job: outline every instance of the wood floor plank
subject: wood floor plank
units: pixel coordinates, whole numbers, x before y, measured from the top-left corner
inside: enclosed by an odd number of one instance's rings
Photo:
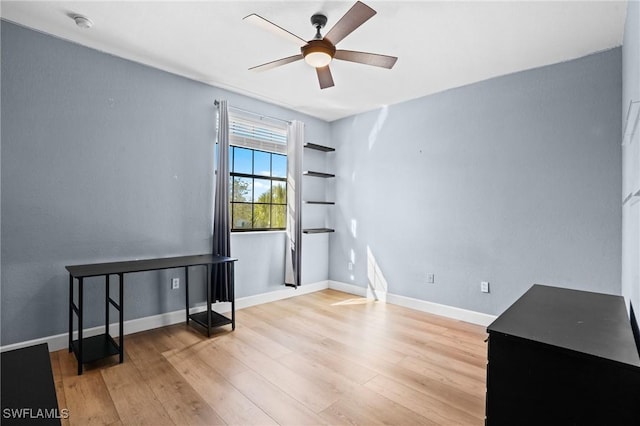
[[[259,319],[254,315],[252,311],[252,306],[247,308],[241,309],[236,311],[236,328],[243,327],[251,327],[263,323],[263,321]]]
[[[270,337],[283,345],[294,348],[296,352],[317,351],[329,359],[333,357],[347,361],[352,365],[356,364],[356,369],[366,369],[370,371],[383,370],[393,362],[400,362],[406,355],[388,348],[372,345],[367,341],[366,336],[355,334],[347,338],[340,338],[344,341],[334,340],[335,335],[330,331],[320,331],[323,325],[318,323],[314,328],[318,333],[309,333],[306,329],[314,326],[299,318],[298,324],[286,324],[273,325],[266,323],[252,328],[253,330]],[[309,339],[309,335],[315,336]]]
[[[62,381],[62,375],[58,354],[58,352],[50,352],[49,355],[51,366],[53,378],[54,382]]]
[[[327,338],[322,341],[322,347],[329,352],[339,354],[343,357],[351,362],[355,363],[370,369],[380,374],[394,367],[395,363],[387,361],[376,353],[367,351],[367,349],[360,349],[356,346],[352,346]],[[397,362],[401,361],[404,358],[400,358]]]
[[[457,354],[442,347],[433,347],[425,345],[426,349],[421,352],[416,358],[424,362],[429,363],[435,368],[441,369],[445,371],[450,371],[452,370],[484,383],[486,380],[486,361],[482,366],[478,366],[475,358],[468,362],[457,358]]]
[[[164,334],[161,330],[156,329],[141,333],[136,333],[130,336],[127,336],[126,345],[128,359],[136,361],[137,360],[142,360],[151,361],[163,358],[162,353],[163,351],[174,349],[164,344],[163,340]]]
[[[378,374],[374,370],[345,358],[340,353],[334,352],[330,352],[314,348],[301,352],[301,355],[306,359],[321,365],[343,376],[347,379],[355,383],[362,384],[366,383]]]
[[[59,358],[59,352],[50,352],[50,360],[51,364],[54,383],[58,405],[61,415],[63,410],[69,409],[67,407],[65,392],[64,387],[63,376],[61,370]],[[67,417],[60,418],[61,426],[68,426],[70,423]]]
[[[73,355],[63,350],[50,355],[60,408],[70,409],[70,417],[64,425],[201,424],[263,425],[287,424],[434,425],[478,425],[483,422],[486,376],[486,331],[483,327],[335,291],[326,290],[238,310],[236,331],[227,326],[216,329],[209,339],[199,328],[184,323],[125,336],[125,363],[119,365],[116,356],[87,365],[83,376],[77,376],[77,364]]]
[[[170,425],[174,424],[161,402],[157,399],[148,383],[144,381],[134,362],[128,362],[100,370],[101,374],[121,420],[126,424]]]
[[[442,382],[436,378],[426,376],[398,365],[393,365],[384,371],[383,375],[416,390],[439,400],[448,402],[455,407],[468,412],[475,416],[481,416],[484,411],[484,394],[475,392]]]
[[[256,332],[250,328],[244,327],[238,329],[234,336],[249,345],[275,359],[288,354],[293,353],[291,349],[261,334]]]
[[[283,346],[288,348],[293,351],[303,351],[315,344],[315,341],[310,341],[307,339],[300,339],[295,334],[281,328],[276,325],[272,325],[262,321],[259,325],[253,326],[252,325],[251,330],[274,341]]]
[[[185,323],[181,323],[166,327],[163,327],[157,330],[165,335],[165,344],[174,348],[177,344],[181,347],[187,347],[207,340],[206,334],[202,333],[201,329],[194,326],[190,326]],[[215,335],[229,333],[230,329],[227,327],[216,328],[214,333]]]
[[[315,412],[321,411],[336,401],[337,397],[331,390],[317,384],[307,378],[296,373],[285,366],[249,346],[237,339],[228,339],[219,343],[222,348],[232,353],[257,373]]]
[[[206,364],[213,370],[226,379],[228,379],[232,376],[249,370],[250,368],[237,358],[228,352],[223,350],[214,342],[207,342],[209,343],[201,347],[192,347],[184,349],[180,351],[169,354],[167,352],[167,359],[185,360],[190,358],[197,359]]]
[[[391,356],[396,353],[396,359],[385,359],[390,362],[396,362],[408,354],[419,357],[424,353],[424,345],[429,346],[429,350],[446,351],[448,356],[483,367],[486,363],[486,347],[482,346],[474,347],[471,351],[460,347],[457,343],[436,334],[415,333],[410,334],[401,328],[396,328],[392,325],[388,326],[388,330],[380,330],[364,321],[360,321],[359,335],[342,335],[341,330],[348,321],[344,320],[339,321],[335,318],[322,318],[318,312],[312,311],[307,311],[301,314],[306,318],[317,322],[322,320],[323,324],[316,328],[323,330],[329,327],[332,332],[332,337],[343,342],[353,343],[355,338],[367,336],[367,350],[371,350],[372,347],[393,348],[391,351],[387,350],[386,355]],[[483,342],[482,338],[478,336],[477,340]],[[478,348],[483,349],[479,353]]]
[[[384,336],[373,336],[372,339],[380,345],[389,345],[406,355],[413,356],[417,358],[421,358],[425,352],[431,350],[439,352],[446,352],[448,356],[465,362],[480,367],[486,364],[486,356],[480,356],[478,349],[469,350],[468,348],[461,347],[458,345],[448,343],[442,336],[427,336],[420,338],[401,331],[394,331]]]
[[[450,337],[454,340],[460,340],[464,341],[468,339],[476,345],[481,344],[478,338],[478,334],[486,334],[484,327],[446,318],[444,320],[438,316],[421,312],[409,310],[401,307],[380,303],[370,305],[378,308],[377,317],[376,321],[369,322],[377,325],[381,323],[393,326],[400,326],[410,329],[412,328],[444,335]],[[351,304],[341,305],[348,308],[357,307],[357,304]],[[326,297],[335,290],[329,290],[325,295],[323,291],[322,297]],[[324,303],[318,307],[326,310],[328,304]],[[330,296],[333,300],[338,296],[334,294]],[[362,313],[362,310],[357,311]]]
[[[297,322],[280,325],[280,327],[285,327],[293,333],[298,334],[300,338],[305,335],[305,330],[312,328],[316,334],[323,338],[327,338],[355,348],[360,352],[365,352],[389,363],[394,363],[404,358],[405,354],[398,350],[393,346],[384,341],[373,331],[362,325],[359,326],[343,318],[340,321],[335,318],[330,319],[324,318],[316,312],[310,311],[306,311],[299,317]],[[349,328],[346,324],[350,324]]]
[[[338,397],[351,393],[358,392],[361,385],[350,380],[319,363],[315,362],[302,354],[294,353],[281,357],[279,361],[289,369],[301,375],[319,385]]]
[[[455,387],[464,389],[473,393],[481,394],[485,389],[485,380],[480,380],[470,377],[466,374],[464,374],[464,370],[459,370],[442,368],[429,362],[425,361],[409,356],[398,363],[398,365],[422,375]]]
[[[179,359],[174,357],[168,359],[176,369],[199,394],[218,414],[227,424],[238,425],[276,425],[276,422],[214,370],[197,358],[191,358]]]
[[[319,414],[330,424],[373,425],[437,425],[437,423],[384,397],[378,393],[363,387],[359,392],[344,397]]]
[[[63,386],[66,403],[66,407],[69,411],[69,425],[101,425],[113,423],[120,420],[119,415],[108,391],[105,383],[99,371],[89,371],[80,376],[75,376],[76,372],[69,376],[63,377]]]
[[[370,389],[391,400],[441,425],[479,425],[483,424],[483,419],[471,415],[467,412],[438,399],[425,394],[403,385],[395,381],[384,376],[380,375],[368,382],[365,386]]]
[[[394,311],[387,309],[387,305],[376,302],[370,302],[375,309],[367,311],[353,311],[357,314],[350,314],[337,322],[340,315],[344,315],[344,311],[339,312],[328,310],[325,303],[320,310],[311,310],[300,313],[304,316],[325,316],[324,321],[333,324],[339,329],[339,322],[355,320],[380,338],[389,338],[388,334],[392,333],[394,338],[400,340],[403,344],[420,343],[428,342],[451,346],[464,355],[471,356],[479,349],[482,351],[486,349],[483,340],[477,333],[481,328],[474,329],[476,333],[472,340],[471,333],[466,330],[460,333],[453,332],[443,324],[430,324],[410,319],[408,320]],[[372,311],[376,315],[371,315]]]
[[[225,423],[207,403],[175,369],[165,357],[159,355],[131,360],[139,371],[142,379],[152,391],[157,400],[161,403],[173,422],[178,425],[221,425]],[[130,351],[145,347],[149,352],[154,347],[153,343],[157,335],[151,333],[147,335],[141,335],[133,342],[127,343]]]
[[[320,425],[325,423],[320,417],[270,382],[251,370],[235,375],[230,380],[232,384],[257,405],[280,425]]]

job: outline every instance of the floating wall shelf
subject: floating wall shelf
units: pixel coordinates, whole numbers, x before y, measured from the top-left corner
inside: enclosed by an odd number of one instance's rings
[[[307,197],[312,199],[304,201],[306,204],[317,205],[335,205],[335,201],[325,201],[321,199],[325,197],[318,194],[314,196],[308,193]],[[336,230],[326,227],[316,227],[312,228],[303,228],[302,231],[305,234],[313,234],[332,233]],[[326,153],[335,151],[334,148],[308,142],[304,144],[304,148],[306,148]],[[303,175],[322,178],[335,178],[334,174],[315,171],[304,171]]]
[[[304,146],[306,148],[312,149],[325,152],[331,152],[335,151],[335,148],[325,146],[312,143],[305,143]]]
[[[334,176],[336,175],[327,173],[312,171],[305,171],[304,170],[303,175],[316,177],[327,178],[331,178],[336,177]]]
[[[309,228],[307,229],[303,229],[303,233],[308,234],[327,233],[331,233],[336,231],[334,229],[326,228]]]

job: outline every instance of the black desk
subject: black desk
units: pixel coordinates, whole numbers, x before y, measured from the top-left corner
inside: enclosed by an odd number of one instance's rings
[[[640,425],[640,360],[623,297],[540,285],[535,285],[501,315],[488,327],[489,339],[487,374],[486,425]]]
[[[5,352],[0,355],[2,381],[1,382],[1,421],[2,425],[19,425],[23,424],[60,425],[59,419],[69,414],[65,409],[59,411],[47,343],[38,345]]]
[[[206,328],[208,336],[212,328],[228,324],[235,330],[235,306],[233,264],[238,259],[208,254],[197,255],[94,264],[66,266],[69,276],[69,352],[73,351],[78,361],[78,375],[82,374],[83,364],[114,355],[119,355],[119,363],[124,361],[124,351],[123,342],[124,338],[123,325],[124,295],[123,290],[124,274],[138,272],[185,267],[186,313],[187,324],[190,319]],[[87,338],[83,338],[83,299],[84,277],[105,276],[105,333]],[[211,310],[211,268],[220,266],[227,267],[230,283],[231,305],[231,315],[230,319]],[[189,268],[193,266],[205,266],[207,281],[207,311],[195,314],[189,314]],[[109,333],[109,305],[113,306],[119,312],[119,338],[117,343]],[[109,296],[109,275],[117,275],[119,279],[119,303]],[[73,316],[74,312],[78,318],[78,339],[73,341]],[[74,304],[74,279],[78,279],[78,304]]]

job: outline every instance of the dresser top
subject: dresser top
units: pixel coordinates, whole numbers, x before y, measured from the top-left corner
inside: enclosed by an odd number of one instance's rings
[[[555,346],[634,366],[640,367],[640,359],[631,328],[623,297],[583,291],[559,288],[536,284],[501,315],[486,330],[491,333],[500,333]]]

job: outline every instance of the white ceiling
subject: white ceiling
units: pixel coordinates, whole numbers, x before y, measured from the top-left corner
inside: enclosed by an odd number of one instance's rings
[[[330,18],[324,33],[351,7],[355,1],[88,1],[2,1],[0,12],[2,18],[93,48],[177,74],[294,109],[330,121],[350,115],[494,77],[572,59],[622,45],[627,1],[412,1],[364,1],[379,13],[338,44],[338,48],[371,52],[397,56],[399,60],[393,69],[389,70],[341,61],[333,61],[331,66],[336,87],[320,90],[314,70],[301,61],[263,72],[248,71],[248,67],[299,53],[298,47],[289,41],[242,20],[247,14],[256,13],[305,39],[311,39],[315,33],[308,19],[316,12],[322,12]],[[70,17],[73,13],[86,15],[95,23],[92,29],[80,29]]]

